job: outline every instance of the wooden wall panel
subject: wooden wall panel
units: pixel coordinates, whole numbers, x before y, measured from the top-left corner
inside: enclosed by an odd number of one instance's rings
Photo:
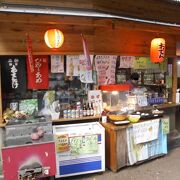
[[[140,0],[136,1],[132,0],[128,0],[124,1],[120,0],[111,0],[107,1],[101,0],[96,0],[94,4],[95,8],[99,10],[111,13],[114,13],[122,16],[131,17],[149,20],[155,21],[159,21],[175,23],[175,22],[180,24],[180,10],[179,12],[180,5],[179,3],[175,4],[176,3],[171,3],[167,1],[159,0]]]
[[[1,3],[2,4],[10,5],[9,4],[32,6],[31,5],[37,8],[37,5],[45,8],[51,6],[51,7],[60,8],[79,9],[83,9],[84,11],[89,10],[99,11],[103,11],[106,13],[116,14],[122,16],[131,17],[150,20],[155,21],[161,21],[165,22],[178,23],[180,24],[180,13],[179,9],[180,5],[179,3],[172,3],[175,1],[161,0],[140,0],[136,1],[132,0],[125,0],[127,1],[121,0],[50,0],[16,0],[2,0]]]
[[[151,40],[157,35],[154,33],[146,32],[134,30],[112,29],[110,28],[103,29],[105,28],[96,28],[95,35],[95,46],[94,51],[95,49],[95,54],[117,54],[126,55],[149,56],[150,50],[150,44]],[[175,48],[176,44],[175,43],[174,36],[167,35],[163,34],[161,37],[165,37],[167,44],[167,48],[166,55],[169,56],[174,56],[175,54]]]
[[[141,23],[135,23],[131,21],[123,21],[111,19],[99,18],[66,17],[41,15],[5,14],[0,14],[0,55],[21,54],[26,54],[26,34],[28,33],[31,37],[33,41],[33,50],[34,54],[79,54],[83,52],[82,44],[80,34],[83,33],[88,43],[89,49],[91,53],[100,54],[108,54],[131,55],[138,55],[149,56],[149,51],[151,39],[158,35],[165,38],[167,43],[167,50],[166,52],[167,56],[175,56],[176,42],[179,38],[180,41],[180,31],[176,28],[159,26]],[[62,30],[65,37],[65,41],[62,47],[55,51],[52,50],[47,47],[44,42],[44,32],[50,28],[58,28]]]
[[[60,28],[64,33],[65,39],[64,43],[62,47],[55,51],[53,51],[45,45],[44,38],[44,34],[47,29],[48,29],[46,25],[28,24],[16,23],[15,27],[13,23],[1,23],[0,27],[0,55],[5,55],[13,53],[14,54],[26,54],[26,34],[28,33],[32,39],[33,45],[33,53],[36,54],[54,54],[61,53],[59,54],[72,53],[82,53],[83,49],[82,47],[81,34],[82,33],[84,34],[88,42],[90,51],[94,51],[93,40],[94,32],[94,28],[90,26],[74,26],[68,25],[60,26]],[[58,24],[54,27],[58,28]]]

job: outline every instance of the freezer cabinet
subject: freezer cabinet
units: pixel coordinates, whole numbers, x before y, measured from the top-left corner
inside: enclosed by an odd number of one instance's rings
[[[90,123],[84,123],[67,125],[63,125],[53,126],[53,130],[55,142],[56,158],[56,170],[57,172],[56,177],[62,177],[71,176],[90,173],[105,171],[105,130],[103,126],[98,122],[94,122]]]

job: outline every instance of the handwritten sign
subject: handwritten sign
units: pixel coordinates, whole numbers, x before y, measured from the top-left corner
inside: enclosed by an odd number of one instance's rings
[[[51,73],[64,73],[64,57],[60,55],[51,55]]]
[[[102,92],[99,90],[92,90],[88,91],[88,102],[93,104],[94,112],[95,115],[99,115],[101,114],[103,110],[102,101]]]
[[[156,64],[151,62],[149,57],[136,57],[134,61],[134,66],[133,64],[134,68],[135,69],[159,69],[159,64]]]
[[[137,144],[146,142],[154,140],[158,138],[159,124],[159,119],[155,119],[157,120],[153,120],[145,122],[134,124],[133,125],[134,139],[134,143]]]
[[[66,75],[69,76],[79,76],[80,67],[79,62],[80,64],[79,55],[67,55],[66,60]]]
[[[169,121],[169,117],[166,117],[161,119],[162,125],[162,130],[163,134],[168,134],[170,131]]]
[[[119,68],[132,68],[133,66],[133,65],[135,58],[134,56],[120,56],[120,64]]]
[[[97,72],[98,78],[98,84],[100,85],[111,84],[115,84],[115,74],[116,64],[117,56],[107,55],[97,55],[95,58],[95,64]]]

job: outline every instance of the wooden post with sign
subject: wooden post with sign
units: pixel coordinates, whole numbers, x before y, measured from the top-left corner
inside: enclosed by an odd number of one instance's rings
[[[4,123],[3,122],[2,108],[2,94],[1,81],[1,64],[0,66],[0,124]]]

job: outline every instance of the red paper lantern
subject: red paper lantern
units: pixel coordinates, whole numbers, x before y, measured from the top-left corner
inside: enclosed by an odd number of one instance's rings
[[[60,30],[56,29],[49,29],[51,30],[47,30],[44,35],[44,39],[46,44],[49,48],[57,48],[61,47],[64,41],[64,36],[62,32]]]
[[[165,39],[161,38],[156,38],[151,41],[150,57],[151,61],[154,63],[160,63],[164,61],[165,55]]]

